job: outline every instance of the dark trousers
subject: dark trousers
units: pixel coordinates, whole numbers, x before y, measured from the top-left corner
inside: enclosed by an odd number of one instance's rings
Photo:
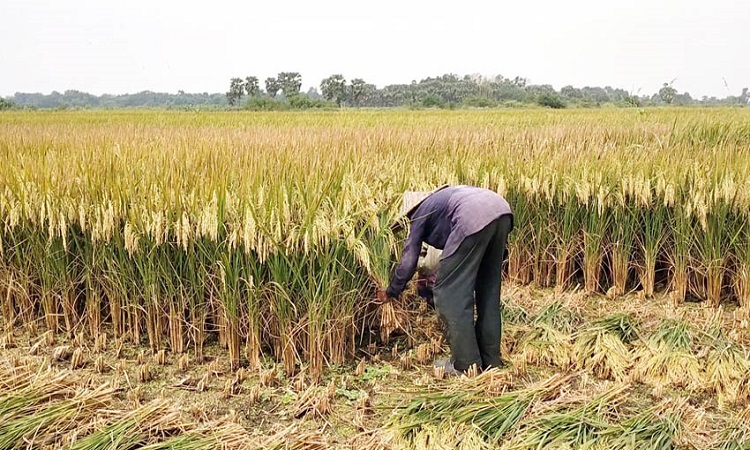
[[[464,371],[473,364],[482,369],[500,366],[500,344],[502,325],[500,300],[502,264],[506,247],[507,237],[512,227],[512,220],[510,216],[502,216],[480,231],[467,237],[459,246],[455,252],[442,260],[438,269],[434,291],[434,301],[438,313],[447,326],[449,343],[455,369]],[[476,323],[474,319],[474,309],[475,303],[477,312]]]

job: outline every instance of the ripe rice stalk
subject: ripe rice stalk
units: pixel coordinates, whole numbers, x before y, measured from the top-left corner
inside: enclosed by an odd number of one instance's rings
[[[253,448],[253,442],[249,433],[241,426],[228,420],[221,420],[221,421],[202,424],[196,427],[188,427],[189,429],[184,432],[164,440],[147,445],[139,448],[145,450],[211,450],[219,448],[230,448],[242,450]]]
[[[670,385],[683,388],[694,389],[700,386],[702,377],[701,372],[702,368],[697,356],[692,351],[694,339],[693,332],[689,324],[683,321],[666,320],[661,323],[655,332],[636,348],[634,359],[633,375],[638,380],[654,385]]]
[[[16,310],[15,299],[13,293],[14,285],[15,285],[13,272],[11,270],[3,269],[0,273],[0,287],[4,287],[4,294],[2,294],[4,299],[2,305],[2,316],[4,319],[4,328],[8,331],[13,327],[16,321]],[[4,256],[0,252],[0,259]],[[2,248],[1,242],[0,240],[0,248]]]
[[[555,366],[567,371],[573,364],[572,355],[572,345],[570,335],[567,335],[557,329],[545,324],[534,324],[528,331],[524,333],[517,345],[515,357],[528,364],[537,365],[541,364]]]
[[[472,379],[448,392],[441,391],[418,396],[410,400],[408,404],[396,408],[396,413],[387,426],[409,442],[417,440],[421,429],[432,426],[461,426],[475,429],[488,444],[497,445],[519,422],[533,403],[550,397],[558,391],[566,379],[560,376],[554,376],[537,384],[515,391],[508,391],[499,395],[487,396],[486,388],[494,386],[492,370]]]
[[[36,409],[41,405],[62,399],[73,397],[75,393],[74,387],[69,378],[69,373],[63,372],[54,372],[50,369],[44,370],[37,370],[27,366],[16,369],[4,371],[2,384],[0,386],[0,417],[5,422],[17,417],[21,417]]]
[[[600,440],[602,435],[610,426],[607,417],[611,411],[624,401],[627,395],[626,386],[616,386],[576,407],[565,406],[537,416],[533,418],[519,429],[508,444],[507,448],[515,450],[529,450],[545,448],[594,448]]]
[[[750,370],[750,359],[742,347],[722,337],[718,337],[711,342],[705,368],[706,384],[709,390],[716,393],[720,407],[742,400],[744,380]]]
[[[750,448],[750,408],[746,408],[739,413],[728,420],[726,426],[722,429],[711,447],[711,450],[745,450]]]
[[[168,318],[170,347],[171,351],[176,354],[183,353],[185,346],[185,340],[183,326],[185,320],[183,315],[187,302],[184,296],[178,294],[175,298],[174,296],[169,303],[169,309]]]
[[[602,432],[601,439],[605,444],[601,447],[616,450],[657,450],[677,448],[683,426],[682,421],[682,413],[679,403],[671,405],[667,404],[657,405],[635,415],[609,427]]]
[[[578,329],[583,322],[583,319],[579,313],[567,307],[560,301],[554,301],[540,310],[533,319],[533,324],[539,324],[546,325],[564,333],[571,333]]]
[[[699,273],[704,280],[705,298],[711,306],[718,307],[721,300],[721,293],[723,286],[728,253],[737,238],[738,230],[731,230],[725,226],[731,221],[731,206],[720,201],[712,205],[705,205],[709,201],[699,195],[694,201],[699,220],[693,230],[698,260],[700,264]],[[703,208],[711,208],[707,213],[703,213]]]
[[[655,271],[658,257],[662,249],[662,246],[665,239],[665,230],[664,225],[667,219],[667,212],[659,205],[651,205],[639,208],[638,212],[639,220],[638,225],[641,232],[636,234],[636,239],[638,251],[638,260],[636,267],[642,288],[646,298],[652,298],[654,294],[656,275]]]
[[[422,427],[409,439],[397,436],[390,445],[374,448],[396,448],[431,449],[483,450],[492,448],[492,446],[484,441],[480,431],[469,427],[451,423],[446,423],[437,425],[430,424]],[[391,444],[397,444],[395,447]]]
[[[539,287],[548,287],[552,286],[555,280],[555,235],[552,228],[554,223],[554,211],[550,208],[543,208],[541,207],[536,210],[536,216],[534,221],[533,238],[532,242],[534,251],[533,255],[534,267],[533,272],[534,284]]]
[[[101,331],[102,327],[102,316],[101,311],[102,307],[101,300],[101,294],[97,287],[93,286],[93,283],[90,278],[86,283],[87,288],[86,291],[85,305],[86,313],[86,318],[90,335],[96,338]]]
[[[532,228],[525,226],[518,229],[509,235],[507,244],[508,252],[508,278],[511,283],[521,285],[527,285],[531,283],[533,279],[533,269],[534,263],[532,242],[534,233]],[[527,201],[526,197],[518,190],[512,189],[506,195],[506,200],[512,205],[514,218],[514,223],[521,224],[531,223],[533,208]]]
[[[750,307],[750,215],[745,213],[736,213],[735,226],[740,232],[735,241],[733,251],[732,249],[734,270],[732,275],[733,287],[734,293],[740,306],[746,308]]]
[[[299,419],[309,414],[315,417],[322,418],[326,418],[332,411],[332,403],[333,397],[328,387],[317,386],[313,385],[301,392],[291,407],[292,415],[295,419]]]
[[[38,404],[33,411],[25,411],[17,417],[9,417],[0,424],[0,448],[5,449],[19,448],[25,442],[33,441],[41,443],[46,442],[54,442],[59,435],[78,426],[81,422],[89,420],[95,413],[99,409],[107,406],[112,400],[115,390],[106,385],[95,389],[76,393],[72,398],[59,400],[54,402]]]
[[[239,295],[239,341],[246,346],[280,348],[273,356],[287,359],[291,368],[322,352],[324,362],[340,361],[353,354],[357,335],[366,336],[368,312],[357,299],[371,295],[370,276],[356,257],[371,251],[364,233],[377,231],[375,222],[406,189],[426,189],[443,181],[491,187],[506,195],[519,218],[510,243],[511,277],[549,287],[559,278],[572,284],[583,253],[584,279],[593,281],[597,264],[595,234],[580,234],[588,218],[579,211],[571,221],[570,205],[592,204],[598,187],[614,193],[605,215],[630,217],[636,208],[664,216],[663,237],[656,267],[667,266],[674,299],[682,301],[688,293],[721,302],[731,288],[742,298],[740,250],[731,240],[742,228],[738,216],[750,204],[743,176],[749,171],[744,111],[719,109],[695,118],[691,112],[664,109],[634,118],[619,111],[572,111],[564,117],[526,112],[515,128],[505,126],[517,118],[504,112],[478,116],[466,111],[409,115],[399,112],[384,114],[374,127],[370,115],[352,111],[340,116],[259,115],[250,119],[212,113],[186,128],[178,115],[132,112],[103,122],[89,111],[42,118],[31,112],[13,112],[0,131],[0,152],[5,163],[0,171],[0,273],[12,272],[11,300],[16,322],[34,332],[38,322],[53,330],[87,326],[93,339],[100,328],[112,325],[116,339],[125,336],[138,343],[149,330],[150,346],[167,339],[174,349],[202,341],[217,330],[200,328],[216,325],[223,345],[229,325],[209,314],[215,261],[243,252],[265,268],[254,278],[259,287],[274,281],[288,290],[289,304],[265,295],[258,300],[258,339],[251,338],[249,303]],[[343,269],[337,272],[336,299],[344,299],[313,319],[300,291],[295,259],[315,258],[333,248]],[[612,294],[627,290],[630,260],[643,262],[643,251],[618,238],[620,220],[613,219],[603,235],[610,237]],[[643,229],[634,224],[621,227],[631,243]],[[216,124],[238,126],[241,132],[229,135],[215,132]],[[310,329],[323,338],[324,344],[310,348]],[[707,254],[720,243],[721,262]],[[0,300],[8,304],[8,290],[3,287]],[[705,228],[717,239],[693,231]],[[647,270],[641,283],[651,285]],[[726,207],[726,221],[718,218]],[[418,173],[403,168],[420,167]]]
[[[327,441],[325,435],[318,431],[300,431],[297,426],[293,424],[286,428],[279,431],[268,437],[257,442],[257,444],[250,447],[251,449],[286,450],[325,450],[331,447]]]
[[[623,295],[626,291],[633,252],[637,219],[633,207],[625,203],[625,198],[619,196],[610,212],[612,228],[611,232],[610,257],[610,267],[612,283],[613,295],[618,296]]]
[[[601,287],[600,278],[605,252],[604,244],[605,234],[610,226],[608,220],[610,216],[605,213],[606,203],[606,196],[600,195],[601,198],[594,201],[595,203],[583,209],[582,214],[584,216],[583,223],[583,267],[585,287],[586,291],[591,292],[595,292],[599,291]]]
[[[677,206],[670,215],[671,242],[669,246],[670,288],[673,293],[674,299],[677,304],[684,302],[688,289],[688,269],[691,258],[692,244],[692,233],[691,218],[688,212],[682,207]]]
[[[556,223],[555,236],[556,247],[555,260],[556,271],[555,286],[557,290],[565,290],[570,287],[573,280],[575,270],[574,261],[580,248],[580,241],[581,237],[580,232],[581,227],[580,222],[581,208],[574,194],[565,194],[561,200],[560,205],[556,208],[559,219]]]
[[[225,254],[224,260],[217,263],[217,272],[215,276],[214,288],[219,304],[229,358],[232,369],[239,368],[241,349],[240,322],[242,314],[240,298],[244,282],[241,272],[242,268],[240,259],[242,253],[236,252],[232,254]]]
[[[71,358],[71,362],[70,366],[72,370],[80,369],[86,364],[86,360],[81,347],[77,347],[73,352]]]
[[[69,448],[73,450],[110,450],[122,448],[136,448],[148,443],[149,437],[161,432],[176,430],[180,427],[179,414],[171,408],[165,400],[155,400],[127,413],[123,417],[108,425],[74,442]]]
[[[299,316],[299,312],[287,288],[283,285],[273,280],[283,280],[290,276],[288,272],[289,266],[285,264],[283,255],[275,254],[269,257],[267,261],[271,280],[268,284],[264,286],[263,296],[271,305],[271,319],[270,334],[273,338],[272,343],[273,352],[276,359],[283,362],[287,375],[293,375],[296,369],[297,357],[297,351],[294,339],[294,324]]]
[[[613,379],[619,381],[625,380],[632,364],[632,356],[629,351],[628,345],[638,337],[634,319],[629,314],[614,314],[594,322],[574,335],[573,356],[577,367],[591,371],[595,376],[606,379]]]

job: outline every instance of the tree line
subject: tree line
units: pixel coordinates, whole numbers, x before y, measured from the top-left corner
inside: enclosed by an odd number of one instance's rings
[[[361,78],[348,79],[342,74],[333,74],[321,80],[318,86],[301,93],[302,75],[298,72],[287,71],[261,81],[257,76],[235,77],[230,79],[228,91],[224,94],[214,93],[191,94],[180,91],[176,94],[145,91],[134,94],[97,96],[74,90],[44,94],[17,93],[5,99],[0,98],[0,110],[15,107],[46,108],[125,108],[132,107],[187,108],[241,108],[259,110],[353,107],[387,108],[394,107],[427,108],[484,108],[538,105],[552,108],[613,106],[703,105],[733,105],[747,106],[750,101],[750,92],[745,87],[739,95],[722,98],[710,97],[694,98],[687,92],[680,93],[671,82],[663,84],[659,91],[650,95],[642,95],[611,87],[583,87],[565,86],[558,90],[547,84],[532,84],[525,78],[517,76],[512,78],[501,76],[463,75],[447,74],[405,84],[393,84],[379,88]]]

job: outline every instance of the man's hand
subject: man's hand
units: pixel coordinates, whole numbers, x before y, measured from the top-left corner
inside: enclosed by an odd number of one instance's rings
[[[376,302],[379,306],[380,305],[390,302],[392,300],[388,296],[385,289],[378,289],[376,295]]]
[[[417,281],[417,291],[419,296],[423,298],[428,300],[432,300],[433,296],[433,287],[435,283],[435,275],[431,275],[424,278],[419,278]]]

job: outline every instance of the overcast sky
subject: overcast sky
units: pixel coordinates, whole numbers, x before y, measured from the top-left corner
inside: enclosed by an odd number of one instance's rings
[[[262,80],[281,71],[297,71],[303,75],[303,90],[319,85],[321,78],[340,72],[348,79],[359,77],[380,87],[446,73],[523,76],[535,84],[551,84],[557,89],[567,84],[621,87],[641,95],[655,93],[663,83],[676,78],[674,85],[680,92],[689,91],[693,97],[738,95],[743,86],[750,86],[750,0],[540,0],[488,1],[464,0],[449,2],[415,0],[343,1],[338,0],[212,1],[141,0],[0,0],[0,94],[76,89],[98,94],[152,91],[226,92],[230,77],[256,75]]]

